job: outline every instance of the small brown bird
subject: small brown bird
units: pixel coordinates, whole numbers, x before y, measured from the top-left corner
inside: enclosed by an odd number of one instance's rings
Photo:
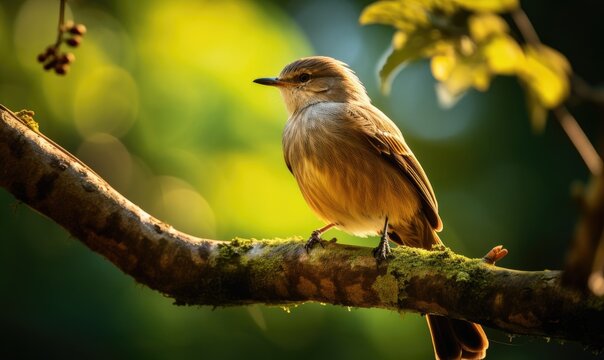
[[[372,104],[360,80],[346,64],[329,57],[305,57],[286,66],[277,78],[262,78],[254,80],[257,84],[276,86],[281,92],[290,116],[283,132],[283,149],[286,164],[296,179],[304,198],[311,208],[327,225],[313,232],[306,245],[307,250],[320,241],[321,234],[334,226],[357,236],[381,235],[380,244],[372,251],[378,262],[386,260],[390,252],[389,239],[397,244],[430,249],[441,241],[436,233],[442,229],[436,198],[428,178],[397,127],[389,118]],[[485,357],[488,341],[480,325],[435,315],[426,315],[437,359],[481,359]]]

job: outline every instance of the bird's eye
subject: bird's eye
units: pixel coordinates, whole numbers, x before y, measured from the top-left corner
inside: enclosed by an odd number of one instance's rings
[[[310,80],[311,75],[307,73],[303,73],[298,76],[299,83],[300,82],[306,82]]]

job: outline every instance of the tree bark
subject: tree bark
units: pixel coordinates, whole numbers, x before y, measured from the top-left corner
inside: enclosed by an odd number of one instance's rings
[[[557,271],[517,271],[498,267],[458,255],[443,247],[432,251],[403,247],[393,249],[393,258],[377,266],[369,248],[326,243],[324,248],[318,246],[307,255],[301,240],[245,240],[221,241],[197,238],[180,232],[146,213],[121,195],[79,160],[42,135],[29,129],[22,120],[5,110],[0,109],[0,184],[19,200],[52,219],[93,250],[102,255],[139,282],[175,299],[177,304],[227,306],[257,303],[287,304],[311,301],[358,307],[374,307],[443,315],[475,322],[511,333],[544,336],[576,341],[598,348],[604,347],[604,299],[561,285],[561,273]]]

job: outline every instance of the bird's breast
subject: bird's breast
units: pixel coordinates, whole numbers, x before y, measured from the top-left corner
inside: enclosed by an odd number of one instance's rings
[[[404,177],[373,148],[367,139],[348,122],[341,119],[342,115],[328,109],[314,109],[289,120],[283,133],[283,145],[284,155],[305,199],[313,211],[326,222],[337,223],[341,229],[357,235],[366,235],[375,234],[383,225],[384,217],[409,218],[419,207],[417,197]]]

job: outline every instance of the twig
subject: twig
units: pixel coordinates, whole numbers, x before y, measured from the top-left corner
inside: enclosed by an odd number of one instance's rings
[[[527,15],[521,8],[519,8],[512,12],[511,15],[514,22],[521,33],[522,36],[525,40],[527,42],[534,45],[538,45],[542,43],[535,29]]]
[[[574,73],[571,80],[571,84],[573,91],[573,95],[579,100],[590,102],[604,108],[604,91],[600,90],[594,88],[582,78]]]
[[[600,175],[602,172],[603,163],[601,158],[598,154],[592,143],[591,143],[573,115],[563,106],[554,109],[553,112],[559,121],[564,130],[585,162],[590,171],[594,175]]]
[[[66,1],[68,0],[61,0],[60,3],[59,19],[58,26],[58,30],[57,39],[55,44],[54,47],[58,50],[60,46],[63,41],[63,35],[65,31],[64,25],[65,9]]]

